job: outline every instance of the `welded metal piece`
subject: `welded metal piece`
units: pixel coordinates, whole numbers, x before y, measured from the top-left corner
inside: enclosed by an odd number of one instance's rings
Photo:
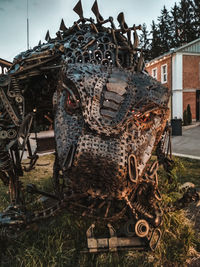
[[[11,189],[11,201],[16,205],[22,205],[23,201],[21,194],[22,185],[19,180],[19,176],[23,175],[21,165],[23,151],[27,148],[31,161],[29,171],[37,160],[36,152],[32,154],[29,141],[30,131],[51,122],[54,116],[54,125],[56,152],[53,176],[56,194],[54,198],[57,203],[43,211],[30,213],[24,213],[18,217],[18,208],[12,208],[12,217],[8,211],[0,217],[0,224],[13,225],[30,223],[50,216],[66,207],[73,212],[78,212],[83,216],[89,216],[107,223],[116,221],[131,215],[130,219],[134,221],[133,234],[137,236],[125,239],[117,237],[111,225],[108,225],[111,237],[100,241],[94,238],[89,240],[89,250],[96,250],[103,246],[108,249],[115,250],[121,247],[140,246],[151,243],[151,236],[155,233],[160,240],[159,226],[162,220],[162,213],[159,203],[161,196],[158,190],[157,162],[150,165],[149,161],[154,150],[156,150],[159,163],[163,163],[166,168],[172,163],[165,148],[169,136],[166,124],[168,117],[169,90],[151,77],[143,70],[142,50],[138,49],[138,39],[136,31],[140,26],[128,27],[125,21],[123,12],[119,14],[118,19],[121,29],[116,29],[111,18],[105,21],[100,14],[96,0],[92,8],[97,20],[96,25],[93,19],[84,18],[80,0],[73,10],[81,17],[72,27],[67,28],[62,20],[60,29],[55,38],[51,38],[48,31],[46,38],[47,43],[39,45],[16,56],[12,65],[6,77],[0,77],[0,177],[5,184],[9,184]],[[134,30],[135,41],[131,43],[130,34]],[[102,26],[107,22],[111,24],[111,28]],[[156,247],[157,243],[150,246]],[[126,230],[126,234],[131,231]]]
[[[111,224],[107,224],[107,226],[109,230],[110,237],[108,238],[96,238],[94,234],[94,230],[95,226],[93,223],[88,229],[86,234],[87,236],[87,240],[89,252],[93,253],[109,251],[114,252],[118,250],[130,249],[134,247],[134,248],[139,250],[144,249],[146,249],[146,242],[140,238],[135,236],[133,237],[117,237],[115,230],[112,226]]]

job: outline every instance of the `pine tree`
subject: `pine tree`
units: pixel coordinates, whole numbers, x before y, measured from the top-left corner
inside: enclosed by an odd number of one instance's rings
[[[151,36],[152,38],[149,45],[150,49],[150,58],[152,59],[159,56],[164,53],[168,51],[172,48],[180,47],[182,45],[190,42],[200,37],[200,0],[181,0],[177,5],[176,2],[170,12],[165,8],[165,5],[161,11],[161,15],[158,17],[158,21],[157,25],[153,20],[151,27]]]
[[[172,32],[172,47],[175,48],[180,46],[181,45],[180,32],[181,28],[180,30],[180,25],[179,12],[180,12],[179,8],[175,2],[173,9],[172,7],[171,11],[172,23],[171,22]]]
[[[150,58],[150,49],[149,44],[150,46],[149,32],[148,32],[146,24],[144,23],[142,26],[142,32],[139,37],[140,37],[140,47],[143,49],[144,53],[144,58],[145,60],[149,60]]]
[[[165,6],[164,6],[162,10],[161,11],[161,16],[158,17],[158,25],[160,37],[161,45],[161,52],[162,54],[169,51],[172,46],[172,24],[170,15],[168,11]]]
[[[151,32],[150,32],[152,36],[151,44],[150,49],[151,49],[150,52],[150,58],[152,59],[158,57],[160,55],[161,55],[162,50],[161,45],[160,37],[160,33],[158,28],[153,19],[151,27]]]
[[[193,12],[192,4],[191,0],[181,0],[179,6],[178,12],[179,26],[179,33],[181,45],[182,44],[188,43],[192,41],[196,38],[193,26],[193,17],[194,19]]]
[[[196,37],[195,39],[200,37],[200,21],[199,23],[200,19],[200,1],[198,0],[192,0],[191,3],[191,4],[193,11],[193,24],[194,36]]]

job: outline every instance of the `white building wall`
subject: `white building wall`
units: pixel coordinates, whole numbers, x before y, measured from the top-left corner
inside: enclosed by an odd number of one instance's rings
[[[172,118],[181,118],[182,120],[183,114],[183,62],[182,55],[181,53],[177,53],[173,55],[172,56],[172,99]]]

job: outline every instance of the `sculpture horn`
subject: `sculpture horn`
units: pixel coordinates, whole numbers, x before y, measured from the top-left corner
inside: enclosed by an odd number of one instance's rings
[[[49,29],[46,34],[45,39],[48,43],[51,39],[49,31]]]
[[[118,21],[123,32],[126,32],[128,30],[128,26],[125,21],[124,17],[124,13],[122,12],[120,13],[119,14],[117,18]]]
[[[101,22],[105,21],[104,20],[100,13],[99,14],[99,10],[97,0],[95,0],[95,1],[91,9],[95,16],[96,16],[97,22],[101,23]]]
[[[59,30],[64,31],[68,30],[67,29],[67,27],[66,27],[63,19],[62,18]]]
[[[83,19],[83,13],[82,4],[81,0],[79,0],[75,7],[72,9],[79,15],[80,19]]]

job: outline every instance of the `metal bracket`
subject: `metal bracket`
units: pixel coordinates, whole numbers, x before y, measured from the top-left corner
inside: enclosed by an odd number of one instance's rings
[[[88,249],[90,253],[104,252],[106,251],[115,252],[119,250],[135,249],[139,250],[141,249],[143,250],[148,248],[148,244],[147,239],[143,238],[140,238],[136,236],[132,237],[117,237],[116,232],[112,225],[111,224],[107,224],[108,230],[109,228],[110,237],[108,238],[95,238],[94,233],[95,224],[92,224],[88,229],[86,233]]]

